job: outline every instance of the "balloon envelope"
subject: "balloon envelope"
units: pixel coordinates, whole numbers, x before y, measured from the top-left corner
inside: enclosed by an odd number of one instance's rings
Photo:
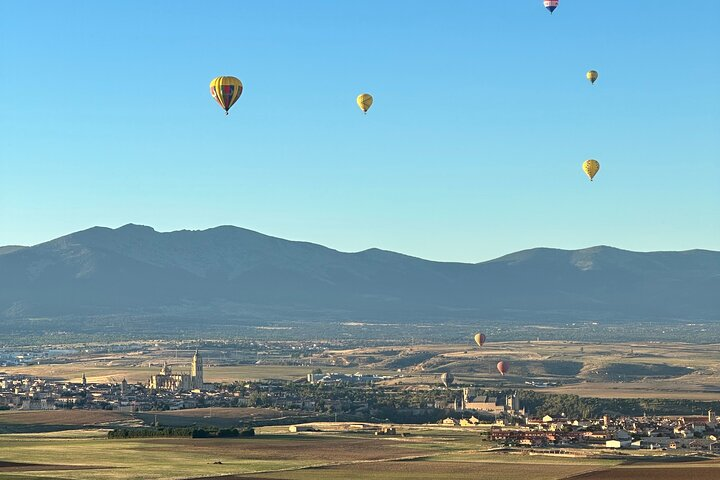
[[[356,100],[359,107],[365,114],[373,104],[373,98],[370,94],[364,93],[358,96]]]
[[[454,377],[451,373],[447,372],[441,375],[441,380],[445,387],[448,388],[454,381]]]
[[[478,333],[474,335],[474,340],[479,347],[482,347],[486,340],[486,336],[482,333]]]
[[[504,361],[500,361],[497,365],[497,370],[504,376],[507,372],[509,368],[509,364],[508,363]]]
[[[589,159],[584,162],[582,167],[584,171],[591,181],[592,181],[594,177],[600,169],[600,165],[599,162],[593,159]]]
[[[594,84],[598,77],[598,72],[594,70],[591,70],[586,73],[586,78],[593,84]]]
[[[551,14],[552,14],[557,7],[559,2],[559,0],[544,0],[544,5],[547,10],[549,10]]]
[[[240,80],[235,77],[229,76],[221,76],[213,79],[210,83],[210,91],[212,96],[216,101],[227,113],[232,106],[239,98],[243,90],[243,86]]]

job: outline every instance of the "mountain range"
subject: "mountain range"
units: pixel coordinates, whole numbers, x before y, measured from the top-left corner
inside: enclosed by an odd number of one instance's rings
[[[577,250],[534,248],[476,264],[436,262],[376,249],[347,254],[312,243],[284,240],[237,227],[223,226],[201,231],[158,232],[149,227],[130,224],[116,229],[94,227],[30,247],[0,247],[0,320],[40,317],[162,313],[242,316],[249,311],[257,318],[270,315],[296,319],[385,319],[400,322],[471,318],[524,319],[599,319],[615,321],[630,319],[720,320],[720,252],[703,250],[640,253],[600,246]]]

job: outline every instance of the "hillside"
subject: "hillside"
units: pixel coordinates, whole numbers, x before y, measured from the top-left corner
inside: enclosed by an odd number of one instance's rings
[[[602,246],[572,251],[542,248],[523,251],[478,264],[434,262],[376,249],[347,254],[315,244],[284,240],[237,227],[224,226],[202,231],[157,232],[149,227],[129,225],[116,229],[95,227],[28,248],[0,248],[0,318],[20,319],[24,317],[123,314],[148,314],[168,312],[178,315],[201,312],[207,317],[217,313],[241,314],[250,308],[260,319],[266,310],[293,319],[315,318],[319,312],[339,318],[391,318],[398,322],[432,318],[465,318],[476,315],[510,319],[531,318],[597,318],[621,320],[625,318],[716,319],[720,316],[720,252],[702,251],[636,253]]]

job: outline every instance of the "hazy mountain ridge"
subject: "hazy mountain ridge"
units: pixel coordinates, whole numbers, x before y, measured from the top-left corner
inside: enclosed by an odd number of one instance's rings
[[[14,252],[29,247],[14,245],[9,245],[7,246],[0,246],[0,255],[1,255]]]
[[[544,248],[526,250],[477,264],[435,262],[377,249],[348,254],[312,243],[284,240],[237,227],[224,226],[202,231],[155,232],[151,227],[129,225],[116,229],[95,227],[31,247],[0,247],[0,318],[144,312],[203,309],[206,314],[223,311],[242,313],[246,307],[282,309],[299,318],[330,310],[352,318],[401,318],[409,322],[418,317],[466,318],[471,315],[504,318],[559,316],[570,318],[643,318],[718,319],[720,312],[720,252],[702,250],[638,253],[602,246],[573,251]]]

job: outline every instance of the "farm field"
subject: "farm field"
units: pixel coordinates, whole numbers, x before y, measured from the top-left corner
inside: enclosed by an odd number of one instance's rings
[[[717,384],[713,385],[702,382],[695,382],[696,379],[682,379],[680,384],[677,379],[673,380],[652,381],[648,380],[627,383],[607,382],[584,383],[553,388],[541,389],[537,391],[549,393],[577,395],[583,397],[618,398],[660,398],[667,399],[713,401],[720,400],[720,392]]]
[[[376,478],[399,479],[419,479],[456,478],[524,480],[528,478],[544,480],[615,480],[635,480],[645,478],[651,478],[667,480],[683,480],[688,479],[709,480],[718,478],[720,471],[716,465],[706,465],[701,463],[671,464],[659,464],[652,467],[637,467],[620,465],[608,467],[581,465],[573,465],[570,460],[565,464],[545,464],[485,462],[452,462],[440,461],[432,463],[426,461],[416,462],[390,461],[381,463],[369,463],[357,465],[298,470],[291,472],[267,474],[261,474],[254,478],[297,480],[308,480],[316,478],[331,479]],[[230,478],[242,479],[246,476],[235,476]]]
[[[5,367],[1,370],[10,374],[24,374],[54,379],[60,381],[80,382],[84,372],[89,383],[114,383],[119,382],[124,378],[130,383],[145,383],[150,376],[159,372],[161,365],[161,361],[156,361],[151,367],[147,367],[147,361],[142,365],[131,365],[120,359],[87,360],[81,359],[70,363]],[[308,367],[289,365],[248,365],[214,366],[210,365],[205,372],[205,381],[210,382],[223,382],[248,381],[268,379],[287,380],[293,380],[306,377],[312,368]],[[169,364],[179,371],[188,370],[187,362],[175,362],[168,360]],[[345,373],[355,373],[359,369],[348,367],[332,367],[333,371]],[[394,373],[387,370],[379,369],[362,370],[367,373],[388,374]]]
[[[67,410],[39,410],[35,411],[15,410],[6,410],[0,411],[0,425],[57,425],[80,426],[89,425],[96,426],[106,424],[112,424],[125,422],[130,418],[130,414],[116,411],[106,410],[93,410],[69,409]]]
[[[415,428],[409,437],[378,438],[370,435],[326,432],[319,434],[289,434],[279,427],[263,427],[254,438],[234,439],[214,439],[164,438],[121,440],[108,440],[103,431],[83,431],[0,436],[0,479],[62,479],[66,480],[183,479],[215,478],[232,479],[285,479],[289,480],[362,478],[395,479],[471,478],[486,479],[501,478],[510,480],[531,478],[543,480],[578,478],[596,479],[613,478],[681,478],[719,478],[720,462],[711,460],[703,462],[662,463],[655,459],[623,463],[619,460],[534,456],[514,453],[490,452],[473,434],[433,428]]]
[[[0,433],[16,433],[55,432],[64,430],[86,428],[111,428],[123,426],[135,426],[150,425],[157,421],[164,426],[185,426],[195,424],[200,424],[222,428],[236,427],[241,422],[252,422],[282,419],[285,414],[279,410],[267,408],[204,408],[157,412],[146,412],[130,413],[106,410],[88,410],[82,409],[34,411],[12,410],[0,411]],[[294,412],[292,421],[301,421],[304,415]]]
[[[657,398],[707,400],[720,400],[720,388],[716,380],[720,367],[720,347],[716,345],[694,345],[682,343],[633,343],[607,344],[551,341],[487,343],[481,348],[465,345],[417,345],[405,350],[387,347],[346,350],[328,353],[350,362],[388,368],[401,367],[404,375],[388,382],[396,384],[408,384],[437,383],[437,375],[447,370],[454,374],[457,384],[472,383],[494,388],[529,388],[540,392],[572,394],[587,397],[624,398]],[[502,378],[496,373],[495,364],[501,359],[510,364],[510,371]],[[550,383],[549,387],[530,386],[525,382]]]
[[[0,434],[9,433],[30,433],[66,431],[85,428],[111,428],[121,426],[137,426],[142,425],[142,421],[133,418],[130,414],[106,410],[57,410],[35,411],[8,410],[0,412]]]

